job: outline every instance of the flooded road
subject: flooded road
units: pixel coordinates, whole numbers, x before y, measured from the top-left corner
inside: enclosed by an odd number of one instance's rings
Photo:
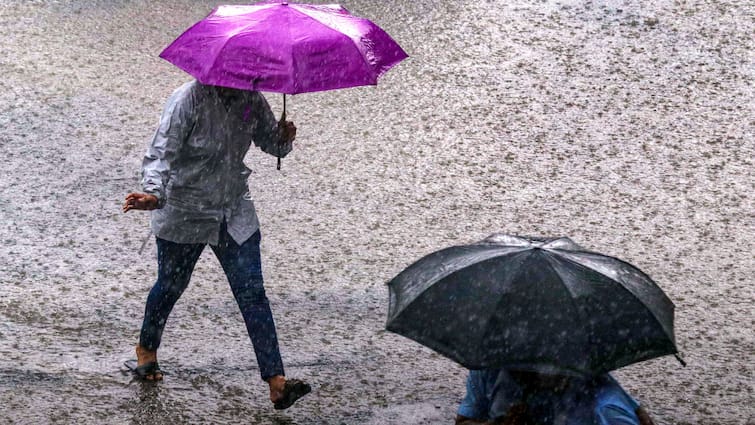
[[[689,365],[683,369],[671,356],[624,368],[615,375],[661,424],[755,424],[755,272],[753,224],[755,101],[755,7],[750,2],[702,1],[347,1],[343,6],[383,27],[411,55],[372,87],[290,96],[287,113],[299,128],[295,149],[276,172],[275,159],[256,151],[248,156],[251,186],[262,225],[263,269],[288,375],[310,380],[314,392],[283,414],[272,410],[240,315],[222,271],[208,249],[200,259],[190,286],[170,316],[159,355],[167,379],[157,387],[140,385],[121,371],[122,361],[133,357],[146,296],[156,271],[154,241],[138,252],[148,232],[148,214],[120,212],[124,195],[138,189],[140,161],[168,94],[190,77],[156,56],[167,44],[216,5],[205,1],[0,1],[0,152],[4,158],[0,179],[0,423],[123,424],[229,423],[292,424],[450,424],[463,391],[465,370],[401,336],[384,332],[388,293],[385,283],[417,258],[445,246],[476,241],[496,232],[570,237],[582,246],[627,260],[651,275],[677,305],[677,343]],[[274,111],[281,112],[282,96],[267,94]]]

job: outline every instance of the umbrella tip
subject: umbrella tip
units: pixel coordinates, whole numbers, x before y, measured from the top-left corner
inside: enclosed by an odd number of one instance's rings
[[[680,363],[683,367],[686,367],[687,365],[686,361],[682,358],[680,353],[675,353],[674,355],[675,357]]]

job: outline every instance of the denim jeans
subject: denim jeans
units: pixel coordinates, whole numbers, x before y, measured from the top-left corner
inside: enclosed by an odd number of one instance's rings
[[[239,246],[227,232],[225,222],[220,229],[219,244],[211,246],[227,277],[232,291],[240,309],[254,348],[262,379],[284,374],[282,362],[279,350],[275,325],[263,285],[263,278],[261,268],[260,245],[261,236],[259,231]],[[157,280],[150,292],[147,299],[144,319],[140,334],[140,345],[149,350],[157,350],[168,317],[172,309],[188,285],[194,267],[206,244],[180,244],[157,238],[158,275]]]

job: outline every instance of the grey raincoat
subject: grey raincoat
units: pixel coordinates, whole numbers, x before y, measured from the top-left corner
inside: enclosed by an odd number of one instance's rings
[[[221,223],[226,220],[229,234],[240,245],[260,228],[247,183],[251,170],[245,166],[243,160],[252,142],[265,152],[275,156],[283,157],[292,150],[292,143],[282,144],[277,121],[264,97],[258,92],[246,92],[226,106],[214,86],[206,86],[194,80],[178,88],[170,97],[160,120],[159,126],[143,160],[142,169],[142,187],[145,193],[155,195],[159,202],[159,209],[152,211],[151,228],[156,237],[178,243],[202,243],[217,244]]]

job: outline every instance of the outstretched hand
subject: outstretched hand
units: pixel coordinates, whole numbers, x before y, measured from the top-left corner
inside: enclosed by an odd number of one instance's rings
[[[158,205],[158,199],[155,195],[140,193],[130,193],[126,196],[124,204],[122,208],[124,213],[132,209],[137,210],[152,210],[157,209]]]

